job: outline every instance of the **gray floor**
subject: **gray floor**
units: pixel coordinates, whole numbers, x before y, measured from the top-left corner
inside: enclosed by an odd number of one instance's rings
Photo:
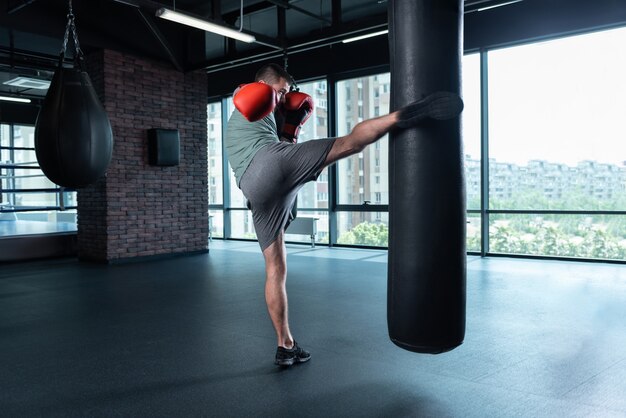
[[[468,262],[467,332],[464,344],[452,352],[435,356],[410,353],[390,344],[386,332],[386,260],[384,251],[334,249],[289,245],[291,322],[296,338],[314,354],[311,362],[284,370],[272,365],[276,341],[264,305],[262,259],[256,243],[212,241],[210,254],[145,263],[105,266],[62,260],[0,266],[0,416],[69,416],[186,417],[201,416],[422,417],[625,417],[626,409],[626,266],[584,263],[469,257]]]

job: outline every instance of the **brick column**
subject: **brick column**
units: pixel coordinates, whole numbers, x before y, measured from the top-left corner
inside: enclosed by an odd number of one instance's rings
[[[114,143],[113,158],[106,175],[94,184],[78,191],[78,241],[79,259],[112,262],[141,257],[202,252],[207,250],[208,229],[207,166],[207,76],[203,72],[181,73],[164,64],[108,50],[88,56],[88,71],[112,124]],[[157,167],[148,165],[147,132],[150,128],[178,129],[180,133],[180,164],[173,167]]]

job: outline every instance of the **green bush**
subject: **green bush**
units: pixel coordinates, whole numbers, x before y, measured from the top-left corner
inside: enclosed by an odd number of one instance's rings
[[[592,222],[591,217],[582,222],[578,219],[570,219],[566,221],[557,222],[539,217],[521,216],[514,220],[495,220],[490,228],[490,252],[513,254],[544,255],[608,259],[626,259],[626,239],[613,233],[614,229],[609,222]],[[555,218],[559,215],[551,215],[547,218]]]
[[[377,246],[384,247],[388,246],[388,226],[382,223],[376,223],[364,222],[359,224],[351,230],[341,235],[338,240],[338,244]]]

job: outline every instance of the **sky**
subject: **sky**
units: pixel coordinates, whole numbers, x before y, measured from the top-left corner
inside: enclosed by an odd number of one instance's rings
[[[590,160],[623,166],[626,161],[626,28],[610,30],[488,52],[490,143],[490,157],[500,161],[525,165],[529,160],[540,159],[575,166],[579,161]],[[463,117],[465,152],[473,158],[480,157],[480,123],[479,54],[465,56],[463,64],[463,94],[466,105]]]

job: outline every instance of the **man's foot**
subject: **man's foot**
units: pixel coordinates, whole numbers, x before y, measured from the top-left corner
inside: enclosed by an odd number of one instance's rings
[[[464,105],[462,100],[457,94],[449,92],[436,92],[418,101],[411,103],[400,110],[399,119],[396,125],[401,128],[408,128],[416,126],[425,119],[429,118],[437,120],[444,120],[451,119],[459,115],[463,109]]]
[[[281,366],[290,366],[296,363],[303,363],[308,361],[311,357],[310,353],[304,350],[294,341],[294,346],[290,349],[278,346],[275,359],[275,364]]]

